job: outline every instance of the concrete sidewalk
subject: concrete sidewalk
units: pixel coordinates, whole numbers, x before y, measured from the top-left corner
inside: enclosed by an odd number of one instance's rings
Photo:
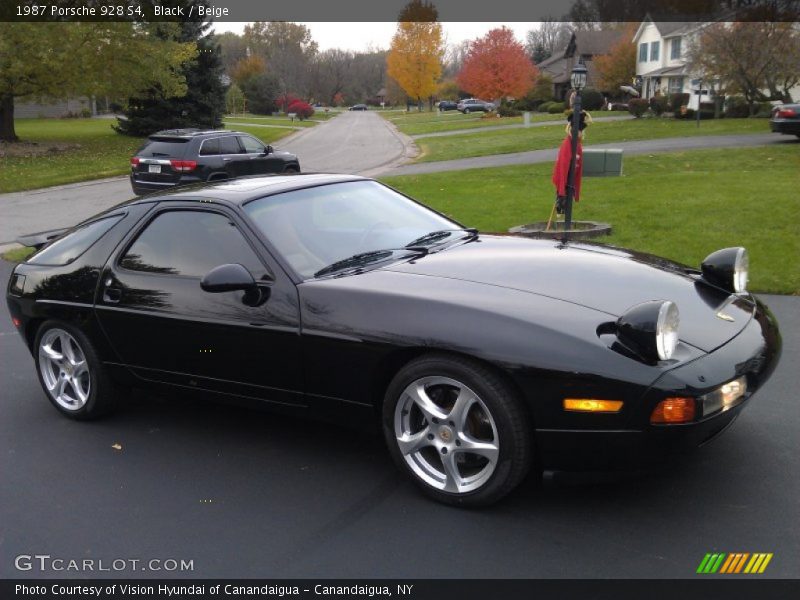
[[[693,149],[756,146],[779,143],[798,144],[797,140],[769,133],[761,134],[704,136],[692,137],[670,138],[588,145],[586,149],[623,149],[626,155],[634,155],[665,152],[676,152]],[[383,177],[402,175],[414,175],[471,169],[542,163],[554,161],[557,154],[557,148],[545,149],[505,154],[412,164],[384,170],[379,175]]]
[[[444,137],[454,135],[464,135],[490,131],[531,128],[535,127],[554,126],[565,126],[567,122],[566,117],[559,120],[538,121],[532,122],[527,126],[521,123],[502,125],[495,125],[471,128],[443,131],[412,135],[411,138],[415,140],[434,137]],[[619,115],[615,116],[601,116],[593,117],[593,122],[599,122],[622,121],[634,119],[633,115]]]

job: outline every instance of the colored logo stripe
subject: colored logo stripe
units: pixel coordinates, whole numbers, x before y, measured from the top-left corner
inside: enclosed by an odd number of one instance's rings
[[[718,572],[722,574],[736,574],[740,573],[753,574],[759,574],[764,572],[767,566],[773,557],[773,553],[732,553],[728,554],[724,553],[707,553],[702,560],[696,571],[699,574],[713,574]]]

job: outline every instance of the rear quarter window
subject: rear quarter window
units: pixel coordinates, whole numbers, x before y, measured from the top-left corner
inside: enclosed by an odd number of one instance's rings
[[[188,140],[148,140],[137,152],[137,156],[148,158],[182,158],[188,145]]]
[[[51,243],[26,261],[28,264],[43,265],[65,265],[75,260],[101,238],[118,222],[123,218],[124,214],[117,214],[97,220],[79,227]]]

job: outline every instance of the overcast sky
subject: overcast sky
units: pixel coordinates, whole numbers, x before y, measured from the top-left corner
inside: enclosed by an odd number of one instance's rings
[[[359,51],[369,48],[388,49],[397,26],[397,22],[346,22],[340,23],[324,22],[303,23],[310,29],[313,39],[318,43],[321,50],[336,48]],[[524,23],[446,22],[442,24],[447,43],[452,44],[482,36],[491,29],[505,25],[514,31],[515,35],[520,42],[524,42],[527,30],[538,28],[539,22]],[[226,22],[216,22],[213,28],[218,32],[231,31],[241,34],[246,23]]]

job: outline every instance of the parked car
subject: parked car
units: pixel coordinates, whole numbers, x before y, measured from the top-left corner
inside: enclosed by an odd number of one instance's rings
[[[458,102],[457,105],[457,110],[465,114],[478,111],[485,112],[489,112],[495,110],[495,107],[493,103],[477,99],[466,99]]]
[[[444,100],[439,102],[437,106],[440,111],[444,111],[457,110],[458,108],[458,102],[448,100]]]
[[[800,104],[784,104],[774,107],[771,114],[770,125],[771,131],[777,133],[795,135],[800,138]]]
[[[134,193],[138,195],[162,190],[179,185],[236,178],[241,176],[274,173],[300,173],[299,161],[296,155],[278,151],[249,134],[236,131],[218,130],[176,129],[160,131],[152,135],[130,160],[131,167],[130,180]]]
[[[364,111],[368,110],[368,108],[366,104],[357,104],[352,106],[348,109],[351,111]]]
[[[110,410],[131,385],[194,390],[300,415],[381,426],[396,464],[426,493],[444,503],[474,506],[497,501],[521,482],[532,465],[552,470],[649,466],[681,449],[699,446],[723,432],[752,400],[777,365],[782,341],[770,309],[747,291],[748,261],[744,247],[714,251],[698,270],[645,254],[602,245],[479,234],[376,181],[348,175],[304,175],[244,178],[171,191],[125,202],[82,223],[14,268],[6,293],[12,321],[32,354],[44,394],[59,412],[74,419],[90,419]]]

